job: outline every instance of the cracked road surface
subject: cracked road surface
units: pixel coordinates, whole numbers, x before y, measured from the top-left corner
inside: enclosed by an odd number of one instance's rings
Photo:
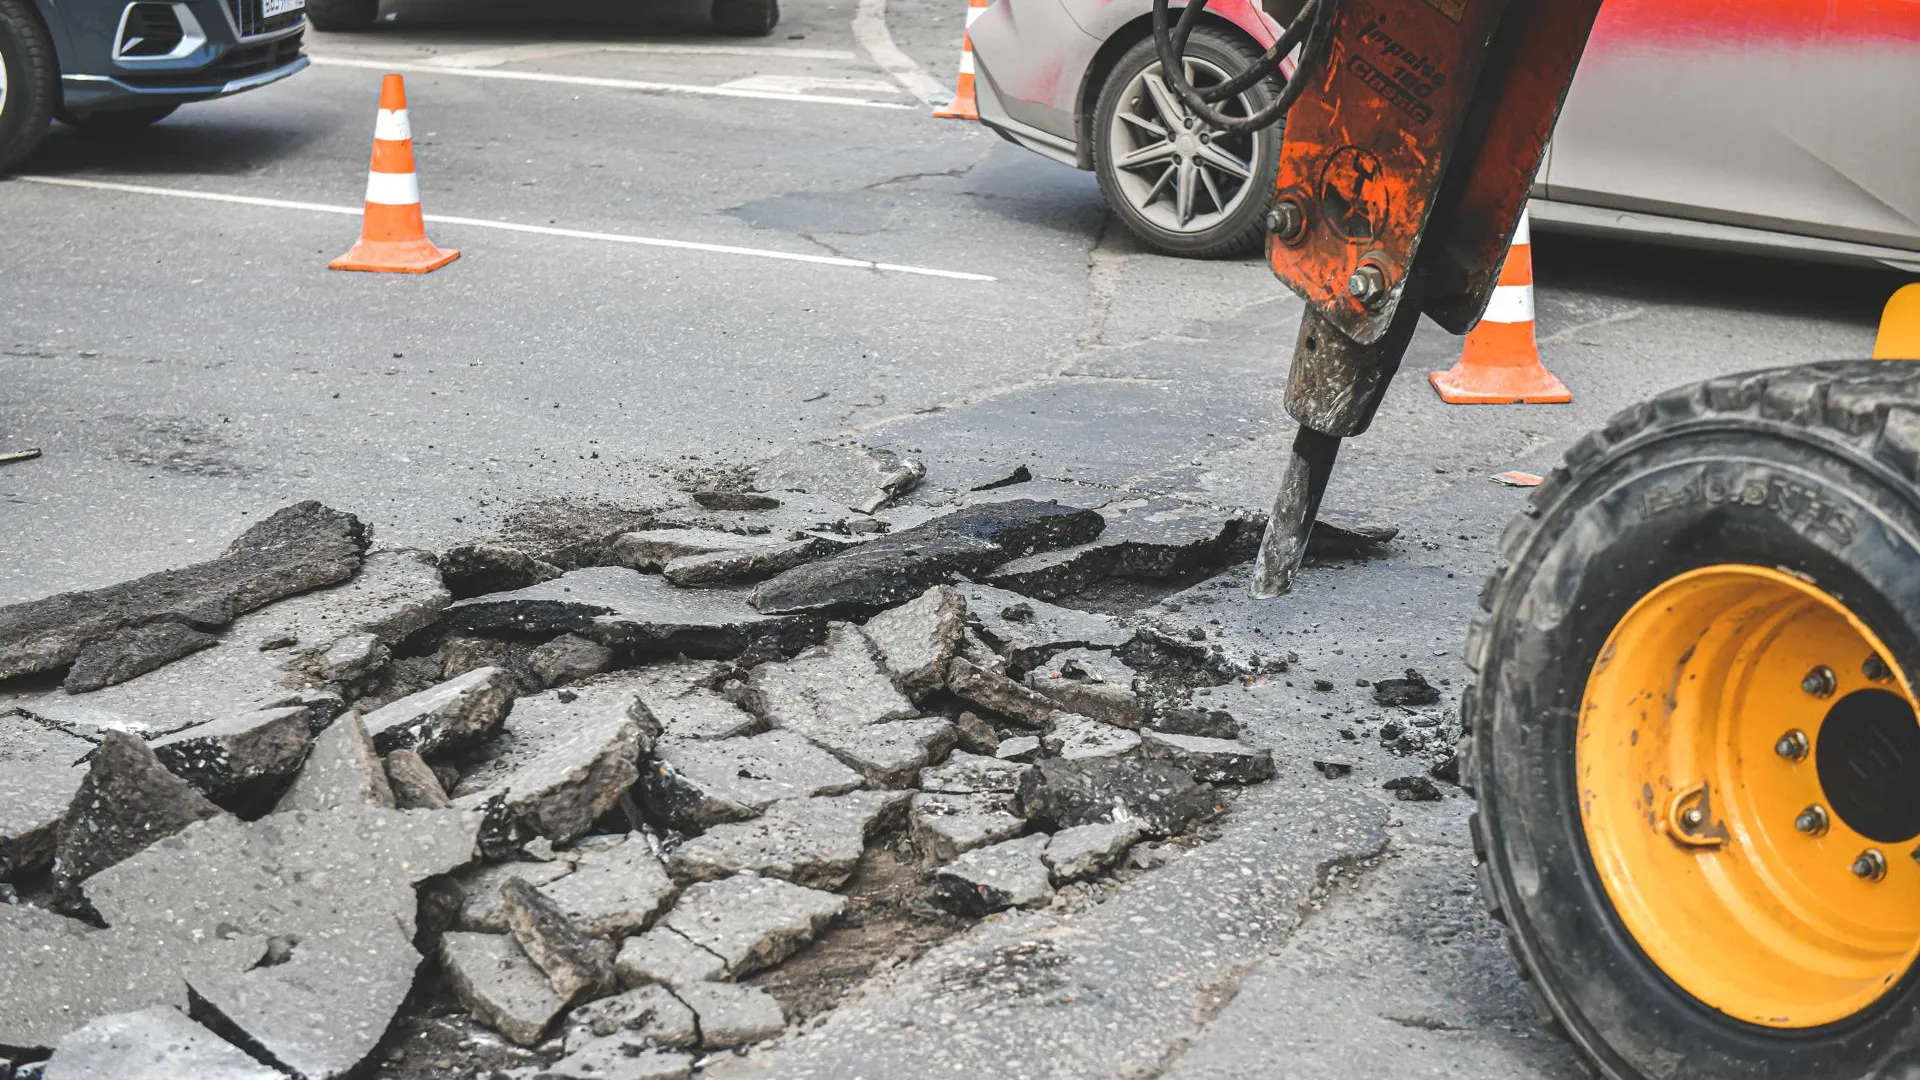
[[[1290,435],[1278,405],[1300,306],[1255,262],[1193,263],[1144,254],[1108,219],[1091,178],[1018,149],[974,126],[928,121],[916,93],[952,80],[964,2],[793,2],[780,32],[764,42],[706,37],[699,4],[610,9],[581,0],[398,0],[391,25],[369,35],[312,35],[315,68],[275,88],[184,111],[152,131],[104,145],[59,128],[23,171],[37,176],[350,207],[360,201],[379,69],[407,72],[426,211],[465,218],[977,274],[976,281],[439,223],[434,239],[466,254],[447,270],[417,280],[326,273],[356,231],[346,215],[15,180],[0,185],[0,447],[41,446],[42,460],[0,468],[0,603],[95,586],[194,561],[273,507],[311,497],[361,514],[385,544],[439,546],[484,533],[511,509],[542,498],[641,502],[682,470],[743,466],[795,441],[850,433],[927,461],[929,490],[958,491],[1026,463],[1038,477],[1263,509]],[[1241,799],[1216,842],[1175,860],[1077,921],[1043,914],[992,919],[779,1044],[708,1070],[713,1075],[1139,1077],[1573,1077],[1570,1053],[1532,1020],[1497,933],[1478,912],[1458,790],[1436,804],[1395,803],[1380,784],[1425,765],[1343,732],[1384,720],[1356,683],[1419,666],[1457,702],[1463,629],[1501,528],[1525,496],[1485,480],[1505,468],[1547,471],[1562,448],[1616,409],[1660,388],[1721,372],[1866,353],[1888,277],[1544,236],[1536,238],[1541,333],[1549,362],[1577,394],[1570,407],[1446,409],[1423,378],[1458,354],[1457,340],[1424,327],[1372,433],[1348,442],[1327,505],[1396,521],[1402,538],[1378,559],[1309,570],[1296,596],[1264,605],[1244,598],[1244,568],[1157,601],[1157,615],[1237,649],[1298,652],[1292,679],[1220,690],[1282,759],[1280,780]],[[1329,781],[1310,764],[1331,757],[1355,765],[1349,778]]]

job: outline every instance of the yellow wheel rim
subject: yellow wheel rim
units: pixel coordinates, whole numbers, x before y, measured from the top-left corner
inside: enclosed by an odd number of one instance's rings
[[[1790,574],[1758,566],[1718,564],[1673,577],[1642,598],[1616,626],[1589,675],[1578,726],[1576,762],[1581,815],[1589,849],[1612,905],[1640,947],[1674,983],[1698,1000],[1735,1019],[1772,1028],[1801,1029],[1840,1021],[1871,1005],[1908,972],[1920,950],[1920,735],[1910,683],[1866,624],[1830,594]]]

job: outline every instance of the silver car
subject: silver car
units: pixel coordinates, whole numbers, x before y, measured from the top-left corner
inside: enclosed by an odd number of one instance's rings
[[[1606,0],[1535,187],[1534,222],[1567,230],[1640,234],[1697,246],[1766,250],[1920,271],[1920,130],[1910,104],[1920,100],[1920,0]],[[997,0],[971,25],[980,120],[1015,143],[1096,174],[1104,197],[1120,220],[1149,247],[1174,255],[1223,258],[1257,249],[1277,160],[1278,132],[1214,136],[1165,89],[1151,35],[1150,0]],[[1243,68],[1278,36],[1282,24],[1247,0],[1214,0],[1187,48],[1188,77],[1203,87]],[[1244,114],[1271,99],[1276,88],[1262,84],[1250,89],[1232,106]]]

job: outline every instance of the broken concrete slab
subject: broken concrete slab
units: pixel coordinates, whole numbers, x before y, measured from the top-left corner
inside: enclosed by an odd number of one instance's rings
[[[308,652],[281,644],[290,640],[320,649],[347,634],[366,632],[392,644],[432,623],[449,598],[429,557],[413,551],[387,551],[370,553],[348,582],[284,599],[240,617],[221,635],[221,643],[131,680],[90,693],[74,695],[61,691],[22,694],[14,704],[36,718],[90,739],[109,729],[161,734],[252,711],[303,703],[311,705],[317,690]]]
[[[771,613],[836,610],[873,610],[901,603],[958,574],[978,574],[1010,559],[1033,552],[1090,541],[1105,525],[1097,512],[1022,499],[957,510],[787,572],[759,586],[752,595],[755,608]]]
[[[1041,745],[1046,754],[1066,760],[1117,757],[1135,752],[1142,747],[1142,736],[1136,732],[1101,721],[1073,714],[1057,714],[1053,728],[1040,739]]]
[[[644,933],[627,938],[622,944],[616,959],[616,970],[623,984],[629,986],[656,983],[674,987],[725,977],[725,965],[720,957],[692,943],[682,935],[670,929],[657,927]]]
[[[732,658],[757,645],[790,653],[818,639],[822,627],[815,619],[802,615],[768,615],[753,609],[742,593],[724,589],[681,590],[659,577],[620,567],[590,567],[524,589],[469,598],[452,604],[446,616],[451,628],[466,630],[509,630],[536,633],[577,633],[634,657],[686,655],[695,658]]]
[[[1399,530],[1395,525],[1339,511],[1322,510],[1318,514],[1311,534],[1307,553],[1309,557],[1340,557],[1372,549],[1397,537]]]
[[[963,595],[950,586],[936,585],[911,601],[873,616],[863,626],[864,633],[872,643],[883,668],[901,691],[916,701],[944,687],[947,663],[959,652],[965,630],[966,604]]]
[[[1056,703],[1064,712],[1075,713],[1123,727],[1138,728],[1145,719],[1146,708],[1141,696],[1137,672],[1109,652],[1096,649],[1074,648],[1055,654],[1028,672],[1025,681],[1029,687]]]
[[[107,636],[91,642],[80,651],[62,682],[62,687],[70,694],[90,692],[131,679],[219,642],[217,637],[181,622],[166,621],[120,629]]]
[[[517,699],[506,720],[503,733],[488,745],[488,757],[474,764],[452,793],[456,806],[478,809],[499,796],[506,814],[530,831],[560,844],[586,833],[596,818],[608,811],[639,777],[638,763],[644,744],[641,724],[635,719],[638,695],[629,682],[615,678],[569,690],[550,691]]]
[[[835,542],[821,535],[806,535],[799,539],[752,548],[680,556],[668,561],[662,572],[667,581],[685,589],[762,581],[845,547],[849,541]]]
[[[957,657],[949,663],[947,678],[948,687],[954,695],[978,707],[1029,727],[1045,729],[1058,707],[1052,700],[1003,675],[979,666],[969,659]]]
[[[1018,836],[1026,830],[1026,818],[1017,811],[1015,796],[1001,793],[952,794],[948,793],[921,793],[913,796],[909,816],[910,835],[922,851],[935,860],[949,861],[970,850]]]
[[[842,794],[861,787],[864,779],[833,756],[792,731],[778,730],[754,736],[716,741],[661,741],[644,771],[641,795],[647,813],[678,828],[691,829],[751,818],[779,800],[809,796]]]
[[[203,821],[94,876],[86,883],[86,895],[111,931],[142,951],[186,951],[186,978],[199,998],[258,1043],[272,1058],[309,1077],[337,1077],[353,1069],[375,1046],[409,993],[420,958],[412,943],[418,902],[414,885],[465,864],[475,853],[475,823],[456,811],[359,809],[281,813],[251,823],[224,816]],[[277,963],[258,962],[265,951],[256,943],[247,959],[228,955],[226,963],[196,963],[195,956],[233,940],[274,941],[288,949]]]
[[[454,547],[439,557],[440,570],[448,588],[455,597],[461,598],[527,587],[559,576],[563,572],[560,568],[512,547],[489,543],[469,543]]]
[[[572,873],[537,882],[542,893],[589,935],[615,939],[644,930],[673,900],[679,890],[646,840],[636,834],[619,843],[578,851]]]
[[[811,735],[812,741],[858,773],[871,786],[882,788],[913,787],[923,766],[941,761],[956,744],[958,732],[953,724],[940,717],[923,717],[839,730],[825,730]]]
[[[1202,707],[1189,704],[1163,708],[1145,721],[1147,727],[1162,733],[1224,739],[1238,739],[1242,732],[1241,724],[1229,711],[1213,707]]]
[[[768,877],[745,874],[688,886],[661,924],[722,959],[727,977],[737,979],[779,963],[804,946],[846,909],[846,897]]]
[[[91,876],[136,855],[160,839],[171,837],[196,822],[224,816],[222,811],[189,784],[166,769],[143,739],[120,732],[106,732],[58,830],[55,845],[54,873],[57,890],[68,895]]]
[[[568,1003],[604,995],[614,987],[613,946],[605,940],[588,937],[555,903],[522,878],[511,877],[501,886],[501,909],[513,937],[530,960],[545,973],[555,993]]]
[[[945,793],[997,793],[1012,794],[1019,789],[1023,777],[1033,768],[1029,765],[960,751],[952,753],[944,764],[923,771],[920,786],[923,791]]]
[[[1423,706],[1437,704],[1440,700],[1440,692],[1418,670],[1410,668],[1405,670],[1405,678],[1377,680],[1373,683],[1373,698],[1379,704],[1391,706]]]
[[[898,821],[910,797],[908,792],[856,791],[845,795],[788,800],[774,804],[762,816],[748,822],[718,825],[684,843],[667,857],[672,875],[683,880],[710,880],[747,872],[784,879],[813,888],[834,889],[843,884],[855,869],[869,835]]]
[[[1193,780],[1185,770],[1168,762],[1126,756],[1065,760],[1051,759],[1039,761],[1023,779],[1017,798],[1020,809],[1038,828],[1056,832],[1073,826],[1132,820],[1140,825],[1144,835],[1156,838],[1169,837],[1218,814],[1222,808],[1212,789]]]
[[[755,490],[774,493],[797,491],[832,499],[864,514],[876,511],[917,486],[926,473],[924,464],[886,450],[867,447],[856,443],[815,441],[792,446],[763,465],[753,477],[752,486]]]
[[[397,809],[447,809],[453,806],[435,773],[415,751],[403,748],[392,752],[384,758],[385,770]]]
[[[94,747],[81,738],[50,728],[22,714],[0,714],[0,881],[43,869],[52,862],[58,830],[73,797],[87,775],[87,766],[79,760]]]
[[[918,709],[895,688],[874,657],[872,645],[859,628],[842,622],[830,626],[825,643],[795,656],[790,662],[761,664],[750,673],[741,696],[741,705],[776,727],[806,735],[916,717]]]
[[[170,621],[204,631],[223,627],[244,613],[286,596],[346,580],[360,565],[370,543],[368,531],[358,519],[310,501],[283,508],[247,530],[217,559],[95,590],[66,593],[0,608],[0,680],[72,665],[85,649],[130,628]]]
[[[239,935],[190,947],[145,936],[133,939],[115,930],[98,930],[88,924],[21,903],[0,904],[0,1046],[49,1048],[90,1019],[162,1006],[183,1010],[188,1006],[186,969],[209,963],[248,964],[258,956],[263,943],[258,937]]]
[[[616,654],[609,648],[574,634],[564,634],[531,650],[527,657],[528,668],[544,689],[584,679],[613,667],[616,661]]]
[[[386,664],[392,655],[378,635],[363,631],[356,631],[341,636],[328,645],[315,656],[309,656],[301,664],[317,678],[326,683],[349,683],[360,679]]]
[[[1100,508],[1107,525],[1095,542],[1022,558],[995,569],[988,579],[991,584],[1045,600],[1071,595],[1110,578],[1165,580],[1239,562],[1252,556],[1264,527],[1264,518],[1238,510],[1211,507],[1162,496],[1110,502]]]
[[[689,1054],[654,1048],[645,1041],[623,1035],[581,1041],[577,1049],[570,1045],[567,1055],[550,1065],[530,1067],[497,1074],[516,1080],[687,1080],[692,1074],[693,1057]]]
[[[1061,885],[1093,877],[1115,865],[1142,835],[1140,823],[1130,820],[1069,827],[1053,834],[1040,855],[1051,872],[1055,885]]]
[[[439,960],[457,997],[474,1017],[521,1047],[539,1043],[556,1017],[566,1010],[566,1002],[555,992],[544,973],[530,960],[511,936],[504,934],[453,932],[441,936]]]
[[[660,573],[675,559],[721,553],[772,549],[790,542],[785,535],[747,535],[737,532],[703,528],[661,528],[623,534],[614,543],[613,550],[616,561],[622,566],[648,573]]]
[[[1048,866],[1041,858],[1050,838],[1042,833],[1001,842],[967,851],[939,868],[934,875],[935,900],[960,914],[981,916],[1013,907],[1039,908],[1050,903],[1055,893]]]
[[[285,1080],[285,1074],[262,1064],[175,1009],[159,1006],[136,1012],[97,1017],[60,1039],[46,1068],[45,1080],[133,1080],[145,1077],[173,1077],[197,1080]]]
[[[642,690],[640,700],[656,719],[666,738],[685,740],[722,740],[757,734],[768,728],[766,721],[748,712],[717,692],[702,688],[694,688],[675,694]]]
[[[995,757],[1000,740],[999,732],[989,723],[972,711],[962,711],[955,723],[958,734],[958,747],[970,753]]]
[[[333,723],[315,739],[308,760],[275,808],[280,813],[366,807],[394,808],[395,800],[385,768],[358,714],[348,714]]]
[[[685,983],[675,988],[675,994],[696,1014],[703,1048],[710,1050],[728,1050],[772,1037],[785,1029],[785,1017],[777,1001],[765,991],[755,987],[723,982]]]
[[[1001,741],[996,748],[993,756],[1001,760],[1029,763],[1039,756],[1043,744],[1039,737],[1030,735],[1012,737]]]
[[[545,886],[574,872],[576,857],[570,851],[565,857],[548,862],[532,861],[514,861],[471,866],[456,872],[452,880],[462,896],[462,905],[454,924],[459,930],[492,934],[506,934],[508,927],[500,901],[500,890],[508,879],[518,877],[536,886]]]
[[[714,505],[701,504],[696,496],[694,505],[669,510],[658,517],[656,526],[698,529],[776,540],[797,540],[810,533],[843,538],[873,529],[873,519],[832,498],[789,490],[776,493],[751,493],[758,502],[748,506],[749,500],[709,499]]]
[[[511,674],[501,668],[489,666],[474,669],[435,686],[390,703],[365,715],[363,721],[376,749],[383,754],[402,748],[413,749],[426,758],[473,745],[496,731],[512,706],[516,691]]]
[[[964,583],[955,587],[966,597],[969,624],[977,627],[990,644],[1020,668],[1030,668],[1049,654],[1071,648],[1120,648],[1135,638],[1135,631],[1107,615],[1058,606],[1007,590],[974,583]]]
[[[1142,734],[1142,755],[1151,760],[1166,760],[1180,766],[1201,783],[1222,783],[1251,784],[1273,779],[1275,769],[1272,750],[1253,747],[1237,741],[1148,731]]]
[[[676,1049],[694,1045],[698,1038],[695,1014],[664,985],[644,985],[578,1007],[570,1015],[566,1047],[569,1053],[576,1053],[595,1041],[616,1037],[629,1043]],[[619,1074],[605,1073],[594,1078],[600,1080]]]
[[[162,765],[215,800],[237,796],[292,776],[307,757],[311,731],[309,710],[301,705],[254,712],[202,725],[151,742],[151,747]]]

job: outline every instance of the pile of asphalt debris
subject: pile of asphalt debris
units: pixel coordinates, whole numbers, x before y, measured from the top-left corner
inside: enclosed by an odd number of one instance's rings
[[[365,1063],[426,978],[524,1054],[509,1077],[688,1077],[703,1058],[779,1034],[788,1021],[778,1000],[742,979],[786,962],[845,913],[847,882],[874,844],[914,854],[925,898],[959,918],[1045,904],[1117,867],[1137,845],[1189,835],[1222,813],[1234,788],[1273,776],[1272,753],[1244,742],[1230,713],[1193,705],[1192,689],[1285,670],[1286,658],[1237,657],[1147,624],[1053,603],[1109,581],[1174,581],[1249,558],[1260,520],[1172,500],[1014,478],[937,504],[900,502],[924,473],[914,462],[853,446],[809,443],[750,476],[642,511],[585,513],[442,553],[376,549],[361,521],[312,501],[285,508],[246,532],[219,559],[113,586],[0,608],[0,1077],[326,1078],[366,1073]],[[1327,551],[1350,551],[1393,534],[1331,525],[1315,535]]]

